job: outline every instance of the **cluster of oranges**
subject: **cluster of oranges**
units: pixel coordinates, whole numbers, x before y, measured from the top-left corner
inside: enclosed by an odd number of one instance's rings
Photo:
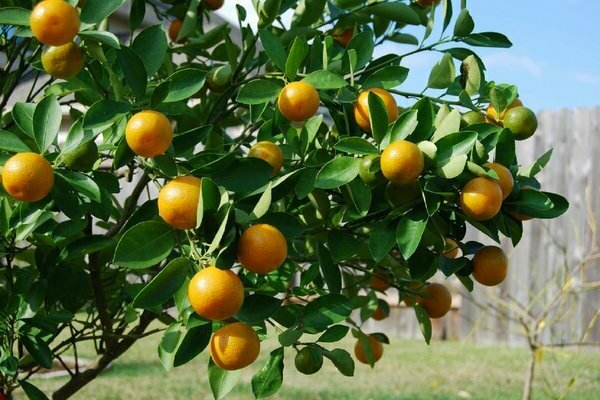
[[[209,352],[217,365],[228,370],[241,369],[255,361],[260,351],[260,340],[254,329],[248,324],[231,321],[244,303],[245,291],[243,283],[235,272],[211,266],[202,269],[193,276],[188,287],[188,298],[194,310],[205,319],[227,322],[212,335]],[[74,41],[81,27],[77,8],[62,0],[43,0],[31,12],[30,24],[34,36],[47,47],[42,56],[42,63],[46,71],[54,77],[65,79],[75,76],[84,66],[83,51]],[[414,142],[400,140],[389,144],[380,155],[364,157],[360,176],[368,184],[379,178],[369,169],[378,157],[382,176],[389,182],[385,196],[392,206],[414,200],[422,196],[418,180],[425,168],[425,156]],[[287,258],[288,250],[286,238],[275,226],[259,223],[249,227],[242,232],[236,244],[237,258],[242,268],[259,275],[265,275],[281,267]],[[510,170],[499,163],[488,163],[483,166],[494,171],[498,178],[478,177],[471,180],[461,189],[459,201],[462,212],[474,221],[485,221],[495,217],[513,190],[514,180]],[[32,202],[43,199],[52,189],[54,178],[52,166],[42,155],[31,153],[19,153],[7,160],[2,173],[2,182],[7,192],[18,200]],[[162,186],[158,196],[158,213],[166,223],[178,230],[195,229],[197,224],[197,210],[201,194],[202,178],[194,176],[180,176]],[[143,157],[154,157],[165,153],[172,144],[174,134],[171,121],[159,111],[143,110],[133,115],[126,124],[125,140],[134,153]],[[277,105],[281,114],[290,121],[299,122],[306,121],[317,113],[320,105],[319,93],[311,83],[298,81],[288,83],[279,94]],[[471,274],[476,281],[487,286],[499,285],[505,278],[508,270],[508,259],[502,249],[496,246],[484,246],[473,255]],[[418,302],[431,318],[441,318],[450,311],[452,304],[451,292],[440,283],[415,283],[410,289],[414,294],[404,296],[403,300],[409,307]],[[517,99],[500,114],[490,105],[485,121],[507,127],[518,140],[530,137],[537,127],[536,116]],[[366,133],[372,132],[368,97],[371,92],[380,98],[386,110],[389,124],[398,118],[399,110],[394,97],[383,88],[372,88],[360,92],[353,108],[354,121]],[[277,175],[284,165],[284,156],[279,146],[273,142],[261,141],[251,147],[247,156],[262,159],[272,167],[272,174]],[[212,92],[220,93],[231,78],[231,66],[216,67],[209,72]],[[385,291],[392,285],[393,277],[385,270],[376,270],[368,283],[373,290]],[[355,27],[340,27],[333,30],[333,40],[346,47],[355,35]],[[371,334],[366,338],[374,362],[383,356],[383,345]],[[460,247],[453,238],[448,238],[444,256],[450,258],[458,257]],[[183,21],[176,19],[170,25],[168,35],[173,42],[177,42]],[[301,361],[315,357],[308,347],[298,352],[297,363],[304,366],[313,364]],[[365,347],[359,340],[355,347],[356,359],[368,363]],[[202,5],[210,10],[218,10],[223,4],[223,0],[203,0]],[[379,304],[371,316],[377,320],[384,319],[388,311]],[[437,4],[440,0],[418,0],[423,7]],[[527,216],[514,214],[515,218],[525,220]],[[481,118],[483,114],[477,113],[468,118]],[[313,373],[313,369],[306,367],[304,373]]]

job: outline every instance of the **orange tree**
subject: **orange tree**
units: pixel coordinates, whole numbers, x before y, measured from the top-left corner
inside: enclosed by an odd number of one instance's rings
[[[4,398],[20,387],[31,400],[47,398],[28,378],[41,369],[63,364],[71,376],[51,397],[69,398],[145,335],[162,333],[158,354],[166,369],[182,366],[206,350],[211,356],[207,372],[216,398],[226,395],[243,367],[253,364],[260,352],[260,341],[270,336],[279,343],[264,366],[253,365],[252,391],[258,399],[275,393],[282,384],[285,352],[297,352],[295,365],[300,372],[311,374],[330,361],[345,375],[354,375],[354,359],[372,365],[384,355],[385,333],[363,331],[363,321],[389,316],[389,305],[377,295],[391,289],[414,310],[427,343],[431,335],[430,318],[442,317],[451,307],[451,296],[445,284],[429,282],[436,273],[456,277],[470,291],[474,281],[497,286],[509,272],[508,259],[499,247],[464,240],[468,229],[480,230],[497,243],[502,235],[517,244],[522,234],[522,221],[533,218],[556,218],[569,207],[562,196],[544,191],[535,177],[550,159],[550,151],[526,168],[517,163],[516,142],[532,136],[538,124],[534,113],[523,105],[515,86],[487,80],[484,65],[473,48],[512,46],[500,32],[476,32],[465,1],[266,0],[257,2],[258,27],[247,23],[249,9],[236,5],[238,24],[215,23],[222,1],[132,1],[128,9],[122,0],[15,0],[0,10],[1,48],[6,64],[1,70],[0,163],[3,167],[0,200],[0,391]],[[438,56],[422,93],[401,90],[410,72],[404,60],[423,51]],[[84,341],[93,342],[98,358],[86,369],[78,367],[77,348]],[[128,15],[129,35],[116,36],[111,14]],[[351,333],[356,339],[355,356],[334,344]],[[75,356],[75,366],[65,364],[62,355]],[[68,129],[60,136],[61,123],[68,121]]]

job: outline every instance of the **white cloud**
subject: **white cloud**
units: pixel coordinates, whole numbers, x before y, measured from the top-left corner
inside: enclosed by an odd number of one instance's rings
[[[584,84],[599,85],[600,85],[600,76],[584,72],[578,72],[570,74],[570,78],[574,81]]]
[[[498,51],[482,57],[483,61],[487,68],[494,68],[515,70],[526,73],[533,77],[538,78],[542,77],[543,69],[539,64],[528,56],[517,55],[507,51]]]

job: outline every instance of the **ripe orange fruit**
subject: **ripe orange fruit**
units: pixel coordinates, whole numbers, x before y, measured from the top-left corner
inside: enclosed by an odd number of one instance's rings
[[[212,320],[224,320],[230,318],[237,313],[243,304],[244,296],[244,288],[240,279],[232,270],[222,270],[211,266],[201,270],[194,275],[189,284],[188,289],[188,297],[193,308],[198,314],[205,318]]]
[[[372,315],[372,318],[375,320],[379,321],[384,319],[388,316],[380,305],[378,304],[377,308],[374,311]]]
[[[371,275],[370,282],[369,280],[369,285],[372,289],[383,292],[390,288],[390,284],[388,283],[392,278],[389,273],[379,270],[375,270],[375,275]]]
[[[421,306],[426,310],[430,318],[440,318],[447,314],[451,307],[452,297],[448,289],[444,285],[437,283],[431,283],[423,288],[419,301]]]
[[[429,7],[433,5],[434,4],[439,4],[441,0],[417,0],[417,3],[422,6],[425,7]]]
[[[281,266],[287,257],[287,243],[285,238],[281,232],[276,228],[267,224],[256,224],[245,230],[242,234],[237,244],[237,257],[242,266],[252,272],[259,274],[266,274],[275,270]]]
[[[228,370],[236,370],[241,369],[253,363],[257,358],[260,352],[260,341],[258,335],[251,326],[241,322],[237,322],[226,325],[215,332],[211,338],[210,345],[210,354],[214,362],[223,369]]]
[[[354,115],[356,122],[364,132],[370,133],[372,132],[370,120],[370,114],[368,100],[369,92],[372,92],[382,99],[384,105],[387,111],[388,119],[388,124],[397,119],[398,115],[398,109],[396,101],[392,95],[387,91],[381,88],[375,88],[371,89],[368,89],[360,93],[354,105]]]
[[[158,204],[159,214],[166,223],[178,229],[192,229],[196,227],[197,217],[197,210],[199,201],[201,185],[201,179],[193,176],[176,177],[160,189],[158,197]]]
[[[537,117],[531,109],[522,106],[518,107],[514,107],[507,111],[503,122],[503,126],[512,132],[515,140],[523,140],[527,139],[533,135],[537,129],[538,125]]]
[[[354,28],[335,28],[332,33],[332,36],[334,40],[344,47],[348,47],[347,46],[353,37],[354,33]]]
[[[302,373],[307,375],[311,375],[319,371],[323,364],[323,356],[320,350],[314,347],[308,346],[302,349],[296,354],[295,361],[295,365],[297,370]]]
[[[499,122],[503,120],[506,114],[509,109],[524,105],[520,99],[516,98],[513,102],[504,109],[499,115],[494,106],[490,104],[487,109],[486,112],[485,122],[491,123],[493,124],[500,125]]]
[[[502,200],[506,199],[511,193],[514,185],[514,180],[512,175],[509,169],[503,165],[498,163],[487,163],[483,166],[490,168],[495,171],[499,178],[496,182],[499,186],[502,192]]]
[[[320,101],[319,94],[313,85],[302,81],[292,82],[286,85],[281,92],[278,99],[278,107],[283,116],[292,121],[304,121],[315,115],[318,110]]]
[[[180,33],[183,22],[179,19],[174,19],[171,23],[168,30],[168,35],[171,41],[175,43],[184,43],[186,40],[186,38],[183,38],[178,41],[177,39],[179,34]]]
[[[414,143],[405,140],[401,140],[392,143],[387,146],[383,152],[381,157],[380,164],[383,175],[391,182],[401,184],[407,184],[416,180],[420,175],[424,168],[424,158],[422,152]]]
[[[41,61],[45,71],[53,77],[66,80],[76,76],[83,67],[84,63],[83,53],[78,45],[74,42],[70,42],[60,46],[51,46],[41,55]]]
[[[502,191],[499,185],[490,179],[482,177],[478,177],[469,181],[463,188],[460,195],[460,206],[467,217],[477,221],[484,221],[493,218],[500,210],[502,203]]]
[[[370,351],[373,356],[373,361],[376,362],[382,357],[383,353],[383,347],[382,343],[376,340],[372,335],[367,336],[368,340],[368,345],[371,351]],[[363,345],[360,340],[357,340],[354,349],[356,359],[362,363],[369,364],[365,349]]]
[[[487,286],[495,286],[503,282],[507,275],[508,269],[508,258],[502,249],[497,246],[485,246],[477,251],[473,258],[473,268],[472,275],[475,280],[481,284]]]
[[[272,175],[276,175],[280,171],[283,164],[284,160],[283,154],[280,148],[277,144],[267,141],[262,141],[253,145],[250,149],[248,155],[250,157],[260,158],[270,164],[273,168]]]
[[[31,12],[29,23],[30,22],[31,31],[38,41],[44,44],[54,46],[61,46],[73,41],[79,31],[80,25],[79,11],[64,0],[45,0],[38,3]]]
[[[445,238],[445,243],[446,243],[444,251],[444,255],[445,257],[453,259],[457,257],[460,250],[460,248],[455,240],[451,238]]]
[[[137,113],[131,117],[126,126],[125,134],[127,143],[132,150],[137,154],[144,157],[153,157],[157,155],[162,154],[168,149],[171,144],[173,136],[173,129],[169,120],[166,116],[159,112],[150,110],[146,110]]]
[[[49,162],[42,156],[38,154],[30,152],[25,152],[16,154],[7,160],[2,171],[2,184],[9,195],[19,200],[27,202],[34,202],[42,199],[51,191],[54,181],[54,177],[53,170]]]
[[[421,297],[417,294],[408,293],[404,293],[400,292],[401,298],[408,307],[412,307],[413,305],[421,300]],[[414,281],[409,284],[408,288],[412,291],[418,291],[422,290],[424,284],[420,281]]]
[[[223,5],[224,4],[224,0],[203,0],[203,4],[209,9],[213,11],[220,9]]]

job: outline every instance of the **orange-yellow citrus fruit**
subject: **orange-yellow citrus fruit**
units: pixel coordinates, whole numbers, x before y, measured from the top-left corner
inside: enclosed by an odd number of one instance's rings
[[[405,140],[401,140],[392,143],[387,146],[383,152],[380,161],[381,170],[384,176],[391,182],[399,184],[407,184],[416,180],[421,174],[424,168],[424,157],[420,149],[413,143]]]
[[[213,11],[220,9],[223,5],[224,4],[224,0],[203,0],[203,4],[209,9]]]
[[[457,257],[460,250],[460,248],[455,240],[451,238],[445,238],[445,244],[444,255],[445,257],[453,259]]]
[[[242,266],[252,272],[259,274],[266,274],[275,270],[281,266],[287,257],[287,243],[285,238],[281,232],[273,226],[266,224],[256,224],[245,230],[241,236],[237,244],[237,257]]]
[[[241,322],[236,322],[224,326],[215,332],[212,337],[210,343],[210,354],[214,362],[223,369],[231,371],[241,369],[253,363],[257,358],[260,352],[260,341],[258,335],[251,326]]]
[[[419,300],[420,304],[427,312],[430,318],[440,318],[447,314],[451,307],[452,297],[448,289],[444,285],[437,283],[431,283],[424,287]]]
[[[508,269],[508,258],[502,249],[496,246],[485,246],[477,251],[472,260],[473,266],[473,270],[472,275],[475,280],[481,284],[487,286],[495,286],[503,282],[507,275]]]
[[[40,42],[47,45],[56,46],[60,46],[73,41],[79,31],[80,25],[79,11],[64,0],[45,0],[36,4],[30,15],[30,27],[34,37]]]
[[[360,93],[354,105],[354,116],[357,123],[363,131],[370,133],[372,132],[368,99],[369,93],[372,92],[378,96],[382,100],[387,112],[388,118],[388,124],[397,119],[398,115],[398,109],[397,104],[393,96],[387,91],[381,88],[372,88],[364,91]]]
[[[24,152],[16,154],[7,160],[2,171],[2,184],[9,195],[19,200],[27,202],[34,202],[43,199],[51,191],[54,181],[54,175],[53,170],[49,162],[42,156],[38,154],[30,152]]]
[[[344,47],[348,47],[347,46],[353,37],[354,33],[354,28],[335,28],[332,33],[332,36],[334,40]]]
[[[368,346],[370,347],[371,353],[373,357],[373,361],[376,362],[382,358],[383,352],[383,346],[381,342],[377,341],[374,337],[369,335],[367,336],[368,340]],[[367,364],[369,363],[366,352],[363,345],[359,339],[357,341],[354,348],[355,358],[362,363]]]
[[[320,100],[318,92],[312,84],[300,81],[296,82],[292,82],[286,85],[281,92],[278,99],[278,107],[282,115],[286,118],[292,121],[304,121],[315,115],[318,110]]]
[[[284,159],[283,154],[280,148],[277,144],[267,141],[262,141],[253,145],[250,149],[248,155],[250,157],[260,158],[270,164],[273,168],[273,176],[280,172],[282,165],[283,167]]]
[[[159,214],[166,223],[178,229],[192,229],[196,227],[197,217],[197,210],[199,201],[201,185],[201,179],[193,176],[176,177],[160,189],[158,197],[158,204]]]
[[[45,50],[41,57],[41,61],[45,71],[53,77],[61,79],[69,79],[77,75],[84,65],[84,59],[83,54],[79,46],[74,41],[60,46],[52,46]]]
[[[499,185],[490,179],[482,177],[478,177],[469,181],[463,188],[460,195],[460,206],[467,217],[477,221],[485,221],[494,217],[500,210],[502,203],[502,191]]]
[[[177,39],[182,27],[183,23],[182,21],[178,19],[174,19],[171,23],[168,30],[168,35],[170,39],[172,42],[181,43],[185,42],[187,40],[184,38],[177,40]]]
[[[232,270],[222,270],[211,266],[198,271],[191,280],[188,287],[188,297],[193,308],[198,314],[205,318],[212,320],[224,320],[230,318],[237,313],[243,304],[244,296],[244,288],[240,279]]]
[[[487,109],[486,112],[485,122],[491,123],[493,124],[500,125],[500,122],[505,118],[506,113],[509,109],[523,105],[522,101],[517,98],[509,105],[498,115],[498,114],[494,106],[490,104]]]
[[[163,153],[168,149],[171,144],[173,136],[173,129],[171,123],[167,117],[158,111],[146,110],[137,113],[131,117],[126,126],[125,136],[129,147],[137,154],[144,157],[154,157]]]
[[[511,193],[514,185],[514,179],[509,169],[503,165],[498,163],[487,163],[483,166],[490,168],[495,171],[499,178],[499,180],[495,182],[499,185],[502,192],[502,196],[503,200],[507,198]]]

